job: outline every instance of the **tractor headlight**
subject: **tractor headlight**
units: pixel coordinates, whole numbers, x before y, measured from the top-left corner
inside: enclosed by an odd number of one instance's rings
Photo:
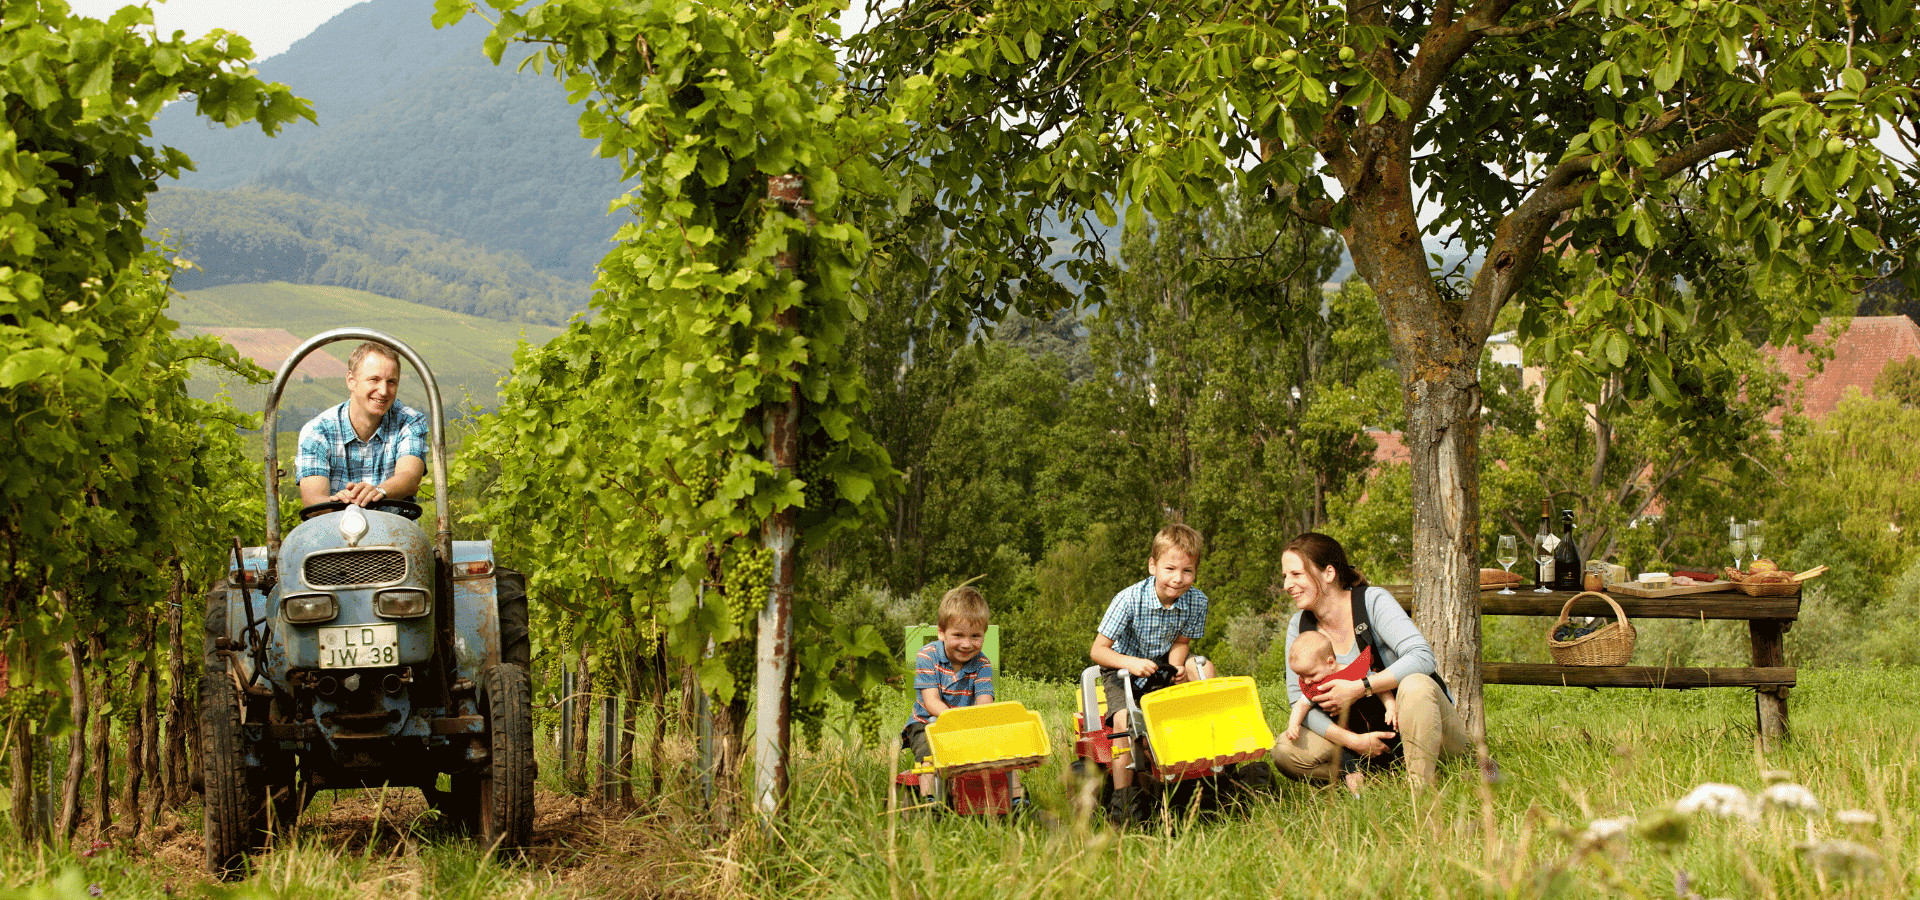
[[[338,613],[338,605],[334,596],[326,593],[303,593],[287,595],[282,601],[281,613],[284,619],[290,623],[307,624],[327,621],[336,617]]]
[[[415,588],[399,588],[379,591],[375,597],[375,610],[378,615],[389,618],[415,618],[427,615],[430,611],[431,605],[428,592]]]

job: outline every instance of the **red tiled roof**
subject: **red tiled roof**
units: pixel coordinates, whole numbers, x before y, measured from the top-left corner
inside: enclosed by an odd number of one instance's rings
[[[1373,457],[1376,466],[1397,463],[1410,463],[1411,458],[1410,453],[1404,442],[1403,435],[1399,432],[1374,431],[1367,434],[1377,442]]]
[[[1840,334],[1834,348],[1834,358],[1828,361],[1821,372],[1809,376],[1810,356],[1797,350],[1771,347],[1766,348],[1789,379],[1790,389],[1802,395],[1805,415],[1818,422],[1831,413],[1850,387],[1857,387],[1863,394],[1871,395],[1874,381],[1888,363],[1920,355],[1920,326],[1907,316],[1855,317],[1846,331]],[[1815,338],[1823,342],[1832,340],[1833,322],[1824,318]]]

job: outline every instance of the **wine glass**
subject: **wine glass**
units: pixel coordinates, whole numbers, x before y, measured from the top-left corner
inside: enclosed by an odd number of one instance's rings
[[[1551,588],[1546,584],[1547,580],[1544,576],[1548,566],[1552,565],[1553,557],[1548,548],[1550,534],[1543,532],[1535,535],[1535,541],[1537,572],[1536,577],[1539,583],[1534,592],[1542,594],[1552,593]]]
[[[1747,521],[1747,544],[1749,552],[1756,561],[1761,557],[1764,544],[1763,530],[1765,522],[1757,519]]]
[[[1746,523],[1740,522],[1735,522],[1729,525],[1730,545],[1734,558],[1734,569],[1742,569],[1741,560],[1746,554],[1748,547]]]
[[[1496,559],[1510,575],[1512,566],[1518,561],[1517,539],[1514,535],[1503,534],[1498,537],[1498,545]],[[1511,590],[1510,584],[1504,584],[1498,594],[1511,595],[1517,593]]]

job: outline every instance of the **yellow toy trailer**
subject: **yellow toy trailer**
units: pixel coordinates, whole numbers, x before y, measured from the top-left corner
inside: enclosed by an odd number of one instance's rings
[[[1050,752],[1050,744],[1040,716],[1017,702],[996,702],[990,704],[949,709],[928,726],[926,734],[932,754],[924,764],[896,775],[896,785],[914,789],[921,775],[935,774],[938,793],[953,812],[965,815],[1002,814],[1012,812],[1009,772],[1040,766]]]

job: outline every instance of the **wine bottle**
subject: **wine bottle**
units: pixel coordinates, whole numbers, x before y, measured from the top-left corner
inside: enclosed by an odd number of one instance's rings
[[[1584,569],[1574,537],[1574,515],[1572,509],[1564,509],[1562,513],[1562,536],[1554,552],[1554,586],[1556,590],[1579,592],[1583,589],[1582,580]]]

